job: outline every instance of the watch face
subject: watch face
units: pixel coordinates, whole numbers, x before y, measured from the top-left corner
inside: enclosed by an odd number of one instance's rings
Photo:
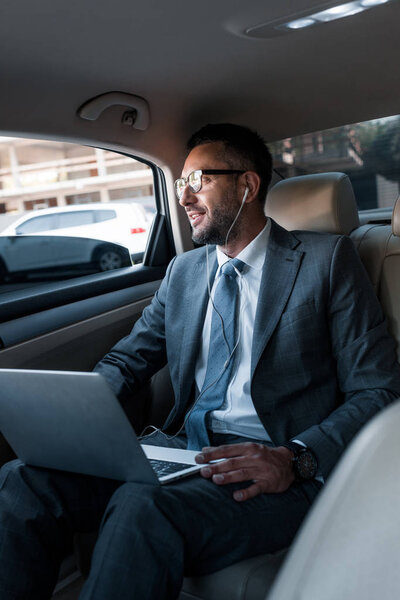
[[[314,455],[311,451],[305,449],[304,451],[299,453],[296,459],[296,470],[298,475],[300,479],[307,480],[313,479],[317,472],[317,461]]]

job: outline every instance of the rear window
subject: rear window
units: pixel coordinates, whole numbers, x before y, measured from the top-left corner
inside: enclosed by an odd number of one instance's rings
[[[22,224],[16,228],[16,232],[18,235],[22,234],[26,234],[39,233],[48,230],[56,228],[55,217],[52,215],[41,215],[43,216],[34,217]]]
[[[81,211],[65,213],[61,213],[57,215],[57,228],[77,227],[90,224],[94,222],[94,216],[93,211]]]
[[[309,174],[334,171],[345,172],[351,180],[359,209],[385,208],[393,206],[399,194],[400,176],[400,115],[380,119],[347,125],[340,127],[306,134],[274,142],[268,144],[274,159],[274,168],[284,178]]]
[[[94,213],[94,218],[95,222],[102,222],[110,220],[116,218],[116,214],[114,210],[96,210]]]

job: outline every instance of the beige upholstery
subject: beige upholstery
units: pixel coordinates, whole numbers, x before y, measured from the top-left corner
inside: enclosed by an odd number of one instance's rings
[[[199,577],[185,578],[181,594],[179,600],[263,600],[266,592],[270,588],[287,552],[283,550],[276,553],[245,560],[207,576]]]
[[[400,596],[400,573],[398,559],[400,532],[400,514],[398,509],[400,493],[400,463],[398,459],[400,448],[400,400],[380,414],[357,436],[326,485],[295,541],[285,563],[265,600],[305,600],[314,599],[334,600],[338,599],[391,600]],[[350,234],[373,284],[387,318],[388,326],[397,343],[398,357],[400,361],[400,198],[393,209],[392,225],[363,225]]]
[[[397,347],[397,354],[400,362],[400,199],[398,199],[393,210],[392,225],[363,225],[352,233],[351,237],[360,255],[362,261],[369,275],[381,304],[386,317],[389,331],[395,339]]]
[[[383,266],[389,242],[392,236],[392,226],[372,224],[368,224],[360,227],[352,232],[350,236],[357,250],[366,269],[370,279],[377,294],[379,296]]]
[[[354,440],[324,488],[295,541],[267,599],[276,600],[392,600],[400,597],[399,544],[400,536],[400,513],[399,509],[400,487],[400,402],[396,402],[373,419]]]
[[[349,178],[345,174],[334,172],[290,178],[280,182],[271,189],[266,200],[265,213],[287,230],[307,230],[336,233],[348,234],[359,225],[358,213],[353,191]]]
[[[389,330],[396,341],[398,358],[400,362],[400,197],[393,208],[392,225],[369,224],[360,226],[356,203],[349,178],[344,173],[325,173],[291,178],[278,183],[268,193],[265,208],[265,213],[288,230],[311,230],[345,234],[350,235],[364,265],[380,301],[387,320]]]
[[[392,219],[392,224],[393,234],[398,237],[400,237],[400,195],[396,202],[393,210]]]

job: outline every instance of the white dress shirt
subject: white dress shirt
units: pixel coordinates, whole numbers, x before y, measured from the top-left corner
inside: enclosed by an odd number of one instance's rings
[[[233,357],[234,363],[232,378],[228,386],[225,400],[220,409],[212,411],[209,416],[208,427],[215,432],[235,434],[241,436],[267,441],[271,439],[262,424],[255,410],[251,397],[250,385],[251,361],[251,355],[255,317],[263,267],[270,230],[270,220],[268,220],[264,228],[257,237],[240,252],[236,257],[245,263],[242,273],[238,273],[237,279],[239,287],[238,328],[237,346]],[[200,391],[205,378],[210,340],[213,307],[209,299],[203,330],[200,352],[196,365],[195,376],[197,386]],[[230,259],[217,247],[218,268],[211,291],[212,299],[221,274],[221,266]]]

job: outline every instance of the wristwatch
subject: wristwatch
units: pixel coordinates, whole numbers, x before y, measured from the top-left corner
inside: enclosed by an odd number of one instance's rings
[[[295,480],[299,482],[311,480],[317,475],[318,465],[317,459],[313,452],[308,448],[297,443],[293,442],[288,442],[282,446],[284,446],[291,450],[295,454],[292,460],[294,475],[295,473]]]

